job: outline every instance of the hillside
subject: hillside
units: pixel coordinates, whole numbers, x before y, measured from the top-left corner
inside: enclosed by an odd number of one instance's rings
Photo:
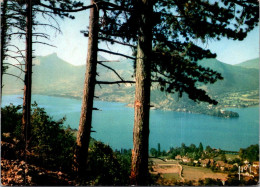
[[[208,67],[216,71],[221,73],[224,78],[224,80],[223,81],[219,81],[213,85],[208,86],[208,89],[213,93],[219,94],[224,92],[222,91],[228,92],[247,91],[257,89],[259,84],[259,80],[256,78],[259,74],[259,70],[255,69],[250,69],[239,66],[235,66],[223,63],[215,59],[205,59],[207,60],[203,60],[203,62],[198,62],[203,66]]]
[[[250,60],[237,64],[235,65],[238,66],[239,66],[247,68],[252,68],[259,69],[259,58],[254,59]]]
[[[202,88],[208,91],[209,95],[219,101],[219,104],[216,108],[206,103],[197,104],[192,101],[184,94],[183,98],[178,98],[177,95],[171,95],[163,93],[158,90],[156,84],[152,88],[151,102],[154,107],[168,110],[185,111],[200,113],[205,113],[213,115],[219,115],[219,109],[225,107],[241,107],[257,105],[259,100],[259,69],[251,68],[247,68],[240,66],[235,66],[223,63],[215,59],[206,59],[199,62],[200,65],[211,68],[221,73],[224,78],[225,79],[212,85],[201,85]],[[75,66],[68,63],[61,59],[56,54],[52,54],[47,56],[41,56],[34,59],[33,74],[33,94],[37,94],[63,96],[68,97],[81,98],[83,90],[83,86],[85,73],[85,66]],[[135,92],[134,85],[128,84],[122,84],[120,85],[104,85],[96,86],[96,91],[95,95],[99,97],[100,100],[121,102],[128,103],[130,107],[134,100],[134,94]],[[133,76],[133,64],[131,60],[122,60],[119,62],[106,62],[105,64],[117,70],[118,74],[126,80],[134,80]],[[16,78],[5,75],[3,79],[4,83],[3,94],[22,94],[23,82]],[[110,70],[102,66],[98,65],[98,80],[108,81],[119,80],[117,76]],[[19,76],[20,74],[17,68],[9,67],[8,72]],[[103,57],[99,56],[99,60],[105,60]],[[23,78],[22,73],[20,78]]]

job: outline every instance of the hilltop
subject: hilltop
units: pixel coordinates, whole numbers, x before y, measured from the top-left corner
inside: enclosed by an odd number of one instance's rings
[[[208,114],[213,115],[222,116],[221,108],[226,107],[243,107],[255,105],[259,104],[259,78],[259,68],[248,68],[250,64],[258,62],[256,59],[240,64],[244,65],[232,65],[226,64],[215,59],[205,59],[198,62],[200,65],[211,68],[221,73],[224,78],[225,79],[212,85],[201,85],[200,87],[208,92],[210,96],[216,99],[220,103],[216,107],[205,103],[198,104],[190,100],[185,94],[181,99],[175,94],[166,94],[158,90],[157,85],[153,85],[152,89],[151,100],[152,105],[156,108],[168,110],[182,111]],[[33,94],[53,95],[67,97],[81,98],[83,91],[83,86],[85,74],[85,65],[79,66],[75,66],[61,59],[55,53],[47,56],[39,56],[34,59],[33,74]],[[133,104],[135,89],[133,84],[123,84],[119,85],[97,85],[96,88],[95,94],[100,100],[120,102],[128,103],[130,107]],[[105,64],[116,70],[120,76],[127,80],[134,80],[133,75],[133,61],[121,58],[120,62],[106,62]],[[3,94],[22,94],[23,82],[16,78],[5,75],[3,79],[4,85]],[[98,64],[97,72],[98,72],[97,80],[110,81],[119,80],[117,76],[110,70]],[[23,74],[20,73],[18,69],[11,67],[6,71],[18,76],[21,74],[21,78],[23,78]],[[106,60],[106,59],[99,55],[99,60]],[[230,115],[224,115],[224,117],[230,117]]]
[[[259,69],[259,58],[254,59],[250,60],[237,64],[235,65],[238,66],[239,66],[247,68],[252,68]]]

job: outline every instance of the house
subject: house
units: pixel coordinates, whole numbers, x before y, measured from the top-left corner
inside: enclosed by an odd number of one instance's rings
[[[216,161],[216,167],[223,167],[225,165],[224,161]]]
[[[198,160],[194,160],[193,163],[197,164],[199,161]]]
[[[256,161],[252,163],[253,168],[254,167],[258,167],[259,169],[259,161]]]
[[[253,167],[252,166],[251,171],[254,175],[259,175],[259,169],[255,167]]]
[[[216,163],[216,167],[220,168],[223,172],[225,168],[225,164],[224,161],[217,161]]]
[[[228,170],[232,169],[234,166],[231,164],[225,164],[224,167],[225,168]]]
[[[250,161],[246,160],[245,159],[244,164],[249,164],[249,162]]]
[[[212,159],[210,159],[210,166],[213,166],[214,164],[214,160]]]
[[[176,156],[175,157],[176,160],[181,160],[183,158],[179,155],[178,155]]]
[[[199,161],[201,162],[201,166],[203,167],[207,167],[207,166],[210,162],[210,160],[208,159],[203,160]]]
[[[191,162],[191,159],[187,157],[183,157],[182,160],[182,162],[187,163]]]
[[[203,167],[207,167],[208,165],[213,166],[214,164],[214,160],[212,159],[207,159],[203,160],[200,160],[201,166]]]

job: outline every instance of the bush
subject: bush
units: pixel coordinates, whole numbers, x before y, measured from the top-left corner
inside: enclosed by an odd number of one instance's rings
[[[31,120],[31,136],[30,147],[35,153],[40,155],[40,157],[44,158],[44,162],[48,162],[55,168],[65,169],[71,168],[73,157],[73,147],[75,144],[75,138],[72,133],[69,129],[64,129],[63,124],[66,118],[63,118],[57,121],[52,120],[52,118],[46,114],[44,108],[40,108],[34,105]]]
[[[54,121],[50,116],[48,116],[43,108],[38,107],[36,103],[32,104],[31,125],[31,137],[28,143],[28,150],[31,154],[30,155],[30,161],[35,161],[38,165],[42,165],[46,168],[61,170],[63,170],[71,168],[72,161],[73,157],[73,147],[75,144],[75,137],[73,137],[72,133],[69,129],[65,129],[62,124],[65,122],[65,118],[58,121]],[[12,104],[3,108],[2,109],[2,126],[1,124],[2,131],[1,133],[9,132],[13,138],[21,140],[20,142],[23,142],[21,137],[22,133],[21,129],[22,125],[21,122],[22,115],[21,110],[21,106],[13,106]]]
[[[65,120],[65,118],[56,121],[46,114],[45,109],[38,107],[36,103],[32,105],[31,124],[31,137],[28,144],[28,150],[30,153],[27,157],[27,161],[36,165],[44,167],[45,169],[69,171],[73,168],[73,160],[74,148],[76,141],[70,128],[64,128],[63,124]],[[114,153],[112,149],[109,146],[91,139],[88,161],[89,172],[87,178],[84,179],[85,183],[92,185],[124,185],[129,184],[129,180],[131,163],[131,151],[125,151],[122,153]],[[18,149],[24,150],[24,142],[22,140],[21,121],[22,115],[21,110],[21,106],[15,106],[12,105],[2,108],[2,123],[1,127],[2,129],[1,133],[11,133],[11,140],[14,138],[19,138],[23,146]]]
[[[90,185],[124,185],[129,184],[130,159],[130,157],[124,157],[118,158],[111,148],[107,145],[103,144],[102,142],[96,141],[90,148],[89,153],[89,157],[88,164],[90,168],[89,169],[90,173],[89,174]]]
[[[10,106],[6,106],[3,108],[1,108],[1,118],[2,116],[1,125],[1,136],[4,137],[3,134],[4,133],[9,133],[14,134],[15,137],[20,139],[21,137],[21,121],[22,117],[21,108],[23,107],[19,106],[21,105],[15,106],[12,104],[8,105]]]

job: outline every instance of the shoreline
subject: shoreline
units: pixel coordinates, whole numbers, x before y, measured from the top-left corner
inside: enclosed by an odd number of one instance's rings
[[[185,108],[182,110],[177,109],[177,110],[166,108],[164,107],[154,106],[150,109],[152,110],[157,110],[168,111],[179,112],[197,114],[201,114],[205,115],[218,117],[225,118],[230,118],[239,117],[238,113],[234,112],[230,110],[225,110],[228,109],[234,109],[245,108],[258,107],[260,106],[259,103],[257,105],[239,106],[218,106],[218,107],[214,109],[219,111],[224,110],[224,112],[233,112],[235,116],[226,116],[224,115],[220,116],[205,112],[202,112],[189,110]],[[78,96],[66,95],[52,94],[48,94],[34,93],[36,94],[32,94],[32,96],[35,95],[47,96],[56,97],[68,98],[71,99],[82,100],[82,97]],[[122,103],[126,107],[134,108],[134,104],[132,103],[122,102],[111,99],[112,100],[108,100],[96,99],[96,98],[93,100],[100,101],[109,102]],[[14,93],[12,94],[3,94],[2,96],[14,95],[18,95],[20,96],[22,94]],[[206,110],[210,112],[212,110]]]

